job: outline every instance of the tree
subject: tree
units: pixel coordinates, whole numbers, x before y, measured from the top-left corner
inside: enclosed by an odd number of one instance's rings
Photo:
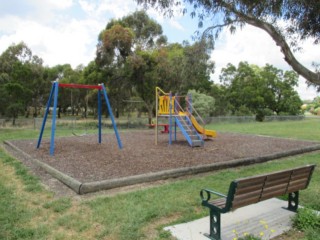
[[[140,98],[143,100],[148,111],[148,121],[150,125],[152,121],[153,109],[155,104],[155,100],[154,91],[156,86],[158,86],[159,79],[158,66],[157,68],[158,63],[156,58],[157,52],[136,51],[136,53],[128,59],[128,65],[131,71],[131,79],[132,83]]]
[[[223,116],[228,115],[230,114],[230,110],[232,107],[230,103],[227,98],[228,89],[226,86],[219,84],[212,83],[211,88],[209,94],[209,96],[212,96],[215,100],[215,108],[212,113],[213,116]]]
[[[212,20],[212,25],[204,31],[203,36],[212,39],[216,38],[224,27],[229,27],[230,31],[234,32],[238,27],[242,28],[246,24],[259,28],[267,32],[281,49],[285,60],[298,74],[302,76],[312,84],[320,86],[320,72],[310,70],[301,64],[295,57],[293,51],[299,49],[297,43],[299,39],[313,38],[315,44],[319,44],[320,36],[320,5],[318,0],[280,0],[272,1],[264,0],[260,1],[238,0],[234,1],[226,0],[215,0],[211,1],[203,0],[168,0],[164,1],[156,0],[136,0],[138,3],[162,9],[167,13],[172,14],[172,5],[180,5],[184,2],[194,7],[191,13],[192,17],[198,16],[200,28],[206,23]],[[185,7],[184,14],[188,11]]]
[[[139,11],[118,20],[112,20],[100,34],[97,50],[96,64],[97,69],[91,66],[92,70],[107,81],[108,88],[111,102],[116,109],[124,109],[126,101],[122,101],[129,98],[135,94],[143,100],[148,111],[149,121],[151,122],[154,103],[154,90],[156,86],[162,87],[166,91],[180,92],[178,94],[186,94],[189,89],[194,89],[201,92],[209,92],[211,84],[210,79],[210,75],[213,71],[215,65],[209,59],[208,42],[204,40],[200,42],[179,44],[166,44],[166,38],[162,33],[162,26],[152,19],[143,11]]]
[[[280,115],[280,114],[295,115],[300,114],[300,108],[302,102],[294,88],[297,84],[298,80],[297,74],[292,71],[285,71],[285,72],[267,64],[265,67],[261,68],[255,65],[250,65],[246,62],[240,62],[237,68],[233,64],[228,64],[226,68],[223,69],[220,78],[223,84],[227,89],[226,93],[227,99],[232,106],[231,110],[234,115],[243,115],[242,111],[246,113],[251,112],[256,115],[257,120],[263,120],[265,115],[275,114]]]
[[[115,109],[116,117],[119,116],[119,112],[124,108],[126,103],[122,100],[128,99],[132,95],[133,85],[140,96],[145,96],[145,90],[139,87],[142,80],[140,79],[132,79],[131,70],[138,71],[138,68],[132,68],[133,65],[127,64],[128,57],[131,57],[130,63],[134,63],[138,58],[133,58],[136,56],[147,56],[147,52],[156,48],[156,47],[166,43],[166,37],[162,35],[162,27],[155,21],[149,18],[149,16],[143,11],[139,11],[118,20],[113,20],[107,24],[106,29],[100,34],[97,52],[96,63],[100,70],[103,77],[107,82],[108,92],[110,96],[110,100]],[[141,55],[142,51],[146,51],[146,55]],[[141,68],[137,74],[137,75],[141,76]],[[149,99],[146,103],[148,107],[150,104]]]
[[[2,97],[6,96],[5,104],[0,109],[2,114],[7,113],[8,116],[15,118],[24,111],[27,118],[30,114],[31,106],[33,107],[33,116],[37,116],[43,92],[42,88],[44,81],[44,68],[42,59],[37,56],[32,54],[32,52],[25,43],[22,42],[16,45],[14,44],[10,46],[0,55],[0,90]]]
[[[215,99],[212,97],[202,93],[200,93],[195,90],[189,90],[188,92],[188,96],[190,93],[192,100],[192,106],[193,106],[202,118],[206,117],[211,116],[215,108]]]
[[[102,32],[99,37],[99,42],[97,48],[97,54],[96,61],[98,65],[102,67],[106,67],[106,65],[116,64],[125,61],[126,57],[131,53],[131,49],[132,47],[134,34],[130,28],[126,28],[118,24],[116,24],[111,27],[103,31]]]
[[[163,31],[161,25],[147,15],[145,11],[137,11],[132,14],[127,16],[126,16],[119,20],[114,20],[109,23],[106,28],[108,29],[114,25],[119,24],[126,28],[130,28],[135,34],[134,41],[134,45],[136,49],[140,49],[145,50],[155,48],[167,43],[167,36],[162,35]]]
[[[201,42],[196,42],[192,45],[187,42],[183,44],[174,43],[161,48],[158,55],[159,61],[159,71],[161,79],[161,83],[166,89],[183,95],[187,94],[188,90],[194,89],[202,93],[209,93],[211,85],[210,76],[214,71],[214,63],[210,59],[207,42],[203,41]]]
[[[305,106],[306,110],[315,115],[320,115],[320,97],[317,97],[313,99],[311,103],[307,104],[306,108]]]
[[[269,100],[268,108],[270,109],[278,115],[282,114],[291,115],[296,115],[301,113],[300,109],[302,102],[298,94],[294,89],[298,84],[298,75],[293,71],[287,71],[283,72],[283,71],[276,68],[271,65],[267,64],[266,66],[262,68],[259,74],[266,82],[269,90],[268,95],[268,102]]]
[[[185,93],[189,91],[187,90],[193,89],[200,92],[207,93],[210,89],[211,84],[210,79],[210,75],[214,73],[214,63],[210,60],[210,56],[208,51],[209,47],[208,41],[202,40],[191,45],[187,43],[183,49],[183,58],[181,62],[182,64],[180,71],[181,71],[181,84],[178,92]],[[176,64],[175,62],[171,64]]]
[[[24,101],[26,93],[26,91],[22,85],[18,83],[9,83],[11,82],[4,84],[4,95],[6,98],[6,102],[7,102],[6,106],[6,110],[5,112],[6,116],[11,117],[12,119],[12,125],[15,125],[16,118],[18,118],[19,114],[23,113],[24,109]]]

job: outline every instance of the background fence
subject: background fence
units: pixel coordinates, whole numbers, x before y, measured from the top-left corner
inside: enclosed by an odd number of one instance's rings
[[[86,119],[77,117],[64,117],[56,120],[56,124],[57,128],[64,129],[78,130],[79,129],[83,130],[86,129],[90,130],[97,129],[98,125],[98,120],[90,118]],[[17,128],[36,129],[34,130],[40,129],[43,119],[41,118],[17,118],[15,121],[15,125],[12,124],[12,119],[0,119],[0,128]],[[147,128],[148,122],[148,117],[137,117],[131,116],[129,117],[121,117],[115,120],[119,129],[130,129],[135,128],[140,129]],[[209,117],[204,119],[206,125],[230,123],[247,123],[256,121],[255,116],[221,116],[217,117]],[[300,121],[306,119],[314,118],[320,120],[320,117],[314,116],[266,116],[264,120],[265,122],[278,121]],[[102,127],[112,129],[112,124],[110,118],[102,118]],[[168,118],[161,117],[159,119],[159,123],[168,123]],[[46,124],[46,128],[51,128],[51,120],[52,119],[48,118]]]

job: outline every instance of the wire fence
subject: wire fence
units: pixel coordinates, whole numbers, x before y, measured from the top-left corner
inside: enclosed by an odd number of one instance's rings
[[[206,124],[217,123],[243,123],[256,122],[256,117],[254,116],[220,116],[216,117],[209,117],[205,118],[205,120]],[[314,118],[311,116],[309,116],[307,117],[303,115],[291,116],[282,116],[274,115],[272,116],[265,116],[264,121],[264,122],[281,121],[300,121],[305,119],[306,118]],[[313,117],[315,118],[319,118],[315,116]]]
[[[73,118],[67,117],[69,118],[56,118],[56,128],[63,129],[86,129],[90,130],[98,128],[98,120],[90,118],[87,119],[83,118],[76,118],[78,117]],[[43,118],[19,118],[15,120],[15,124],[14,125],[12,119],[0,119],[0,128],[17,128],[32,129],[37,130],[41,129]],[[141,128],[145,128],[148,126],[149,122],[148,118],[144,117],[139,118],[120,118],[116,119],[116,124],[119,129]],[[107,118],[103,118],[101,123],[103,128],[113,128],[112,124],[111,119]],[[45,128],[51,128],[52,124],[51,118],[48,118],[46,122]]]
[[[98,120],[91,118],[86,119],[78,117],[65,117],[61,118],[56,118],[56,128],[64,129],[87,130],[92,130],[98,128]],[[42,124],[43,118],[17,118],[14,125],[12,119],[0,119],[0,128],[21,128],[39,130]],[[132,116],[128,117],[121,117],[116,119],[116,124],[119,129],[142,129],[150,127],[149,120],[147,117],[139,117]],[[208,117],[203,120],[206,124],[241,123],[245,123],[256,122],[255,116],[221,116],[217,117]],[[265,122],[280,121],[301,121],[305,119],[315,118],[320,120],[320,117],[314,116],[266,116],[264,120]],[[113,128],[112,124],[111,119],[107,118],[102,118],[102,128]],[[164,123],[168,123],[169,119],[168,118],[160,117],[158,123],[160,124]],[[51,128],[51,118],[48,118],[46,124],[46,128]],[[153,124],[156,121],[152,121]]]

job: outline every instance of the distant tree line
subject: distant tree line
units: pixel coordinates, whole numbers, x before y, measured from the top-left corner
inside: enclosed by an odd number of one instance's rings
[[[98,37],[96,56],[86,67],[81,65],[74,69],[69,64],[59,65],[51,67],[45,66],[41,58],[32,54],[31,50],[25,43],[13,44],[0,55],[0,118],[6,117],[13,119],[13,125],[17,116],[32,117],[40,117],[49,95],[52,81],[58,80],[63,83],[70,83],[93,84],[105,83],[116,118],[128,110],[130,99],[138,99],[143,102],[140,111],[147,112],[150,123],[155,111],[155,87],[158,86],[165,90],[185,95],[190,91],[195,97],[195,105],[205,114],[209,116],[228,115],[255,115],[258,120],[263,120],[265,115],[282,114],[296,115],[301,113],[300,108],[302,103],[294,88],[297,84],[298,75],[292,71],[283,71],[270,65],[259,67],[242,61],[237,67],[229,64],[222,70],[219,83],[212,82],[211,77],[214,72],[214,63],[210,59],[210,53],[212,46],[208,40],[197,41],[191,44],[186,41],[181,44],[177,43],[169,43],[163,33],[161,25],[152,19],[143,11],[138,11],[123,18],[111,20],[101,32]],[[97,96],[94,90],[87,91],[82,89],[61,89],[59,93],[58,114],[80,115],[85,118],[90,113],[96,115]]]

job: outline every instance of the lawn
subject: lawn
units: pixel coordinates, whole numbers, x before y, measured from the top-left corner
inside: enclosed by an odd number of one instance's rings
[[[7,154],[4,149],[0,149],[0,239],[109,239],[113,240],[136,239],[171,239],[170,235],[161,229],[165,226],[199,218],[207,215],[208,211],[200,206],[199,190],[204,187],[213,188],[222,192],[226,191],[230,182],[236,178],[285,169],[307,164],[320,164],[319,153],[313,153],[301,156],[272,161],[266,163],[218,171],[208,174],[199,175],[169,182],[165,184],[110,196],[100,195],[87,198],[56,198],[53,193],[46,189],[35,176],[31,175],[21,163]],[[218,124],[210,127],[219,131],[249,133],[320,141],[319,130],[319,121],[312,120],[282,122],[227,124]],[[308,190],[303,191],[300,196],[300,204],[311,208],[320,211],[320,170],[317,166]],[[5,129],[0,129],[0,140],[14,139],[37,138],[38,132],[33,130]],[[58,136],[70,135],[70,131],[57,131]]]

